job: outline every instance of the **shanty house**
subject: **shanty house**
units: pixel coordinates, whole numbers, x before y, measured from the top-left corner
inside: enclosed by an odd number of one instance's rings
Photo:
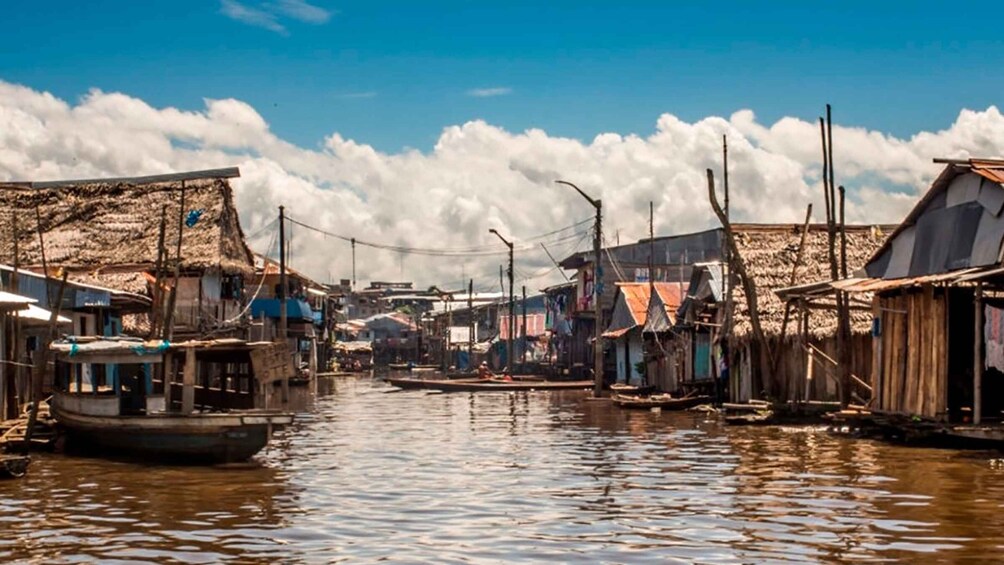
[[[676,314],[675,323],[667,317],[659,317],[658,312],[664,309],[653,303],[645,331],[655,334],[661,346],[660,350],[676,374],[680,385],[687,387],[704,387],[711,389],[715,378],[720,376],[720,369],[717,365],[722,356],[722,340],[725,318],[726,266],[720,262],[707,262],[694,264],[685,295]]]
[[[1004,262],[1001,257],[1004,231],[1004,160],[945,160],[946,166],[929,190],[864,267],[868,277],[833,283],[847,292],[873,293],[874,339],[875,356],[871,371],[874,396],[871,406],[873,412],[929,421],[956,423],[1000,422],[1004,413]]]
[[[679,283],[617,283],[617,288],[611,322],[602,336],[608,340],[615,353],[617,382],[635,384],[648,380],[651,385],[657,375],[650,375],[646,365],[645,344],[642,330],[646,326],[652,295],[651,288],[655,288],[658,303],[663,303],[661,316],[671,316],[679,306],[681,292]]]
[[[602,249],[598,270],[593,251],[577,252],[558,263],[563,269],[575,271],[575,301],[570,313],[572,335],[569,341],[570,356],[573,365],[592,366],[592,342],[596,323],[603,329],[609,326],[614,307],[618,282],[670,282],[680,284],[689,280],[691,267],[694,263],[721,259],[723,241],[721,228],[694,233],[645,239],[634,243],[610,247]],[[596,322],[593,302],[597,281],[597,269],[601,312],[601,319]],[[615,363],[610,350],[605,348],[607,370]],[[648,273],[651,255],[652,273]]]
[[[210,333],[220,335],[245,333],[247,324],[242,305],[245,280],[253,274],[253,262],[240,225],[229,180],[240,175],[236,168],[150,176],[42,182],[0,182],[0,231],[17,236],[0,238],[0,255],[24,269],[52,274],[61,269],[77,281],[153,297],[155,306],[143,314],[124,320],[126,332],[143,334],[151,332],[151,323],[161,325],[169,318],[176,336]],[[160,314],[166,311],[175,277],[178,281],[173,314]]]
[[[821,352],[831,359],[836,359],[837,314],[833,308],[790,308],[774,291],[808,281],[828,280],[830,276],[827,227],[822,224],[809,224],[801,246],[804,224],[732,224],[736,244],[756,291],[760,324],[764,335],[765,353],[770,365],[767,372],[755,366],[753,350],[755,342],[749,299],[737,280],[732,285],[733,314],[730,326],[718,335],[718,348],[724,335],[728,360],[730,399],[740,401],[765,397],[778,400],[804,399],[809,351]],[[848,225],[846,229],[848,266],[851,271],[861,268],[882,243],[890,226]],[[866,375],[871,364],[870,332],[871,318],[864,304],[851,310],[852,360],[849,369],[853,375]],[[839,393],[835,379],[821,376],[813,381],[809,397],[819,400],[835,398]],[[716,306],[715,324],[725,324],[725,311]],[[690,377],[699,379],[702,365],[695,364]],[[708,365],[713,377],[718,377],[720,368],[713,362]],[[707,301],[719,301],[711,292]],[[691,327],[692,339],[700,339]]]

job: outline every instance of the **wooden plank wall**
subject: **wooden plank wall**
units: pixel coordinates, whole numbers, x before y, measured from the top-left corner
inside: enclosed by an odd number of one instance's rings
[[[873,364],[872,383],[877,394],[873,407],[879,411],[943,420],[947,410],[947,375],[948,371],[947,302],[943,291],[929,285],[919,290],[881,296],[876,299],[878,315],[881,321],[881,336],[875,339],[876,360]]]

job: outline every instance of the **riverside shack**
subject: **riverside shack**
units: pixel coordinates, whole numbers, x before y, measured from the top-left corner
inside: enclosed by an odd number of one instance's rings
[[[733,317],[726,328],[727,283],[724,294],[715,294],[713,286],[701,295],[702,304],[685,301],[687,310],[678,322],[679,346],[692,351],[681,376],[685,382],[719,377],[721,368],[715,361],[723,356],[729,359],[729,398],[736,403],[756,398],[791,400],[804,398],[804,384],[808,359],[806,346],[810,345],[835,358],[837,317],[831,309],[807,309],[799,313],[790,311],[774,291],[790,286],[793,279],[797,282],[829,280],[827,228],[824,224],[739,224],[732,224],[737,250],[745,262],[748,273],[756,289],[759,317],[772,369],[768,374],[753,366],[752,355],[755,340],[748,298],[740,284],[732,284]],[[860,268],[883,243],[884,226],[848,225],[846,229],[848,263],[851,269]],[[871,365],[870,317],[865,310],[852,312],[851,321],[853,358],[851,373],[865,375]],[[834,398],[839,391],[833,379],[819,378],[814,383],[813,399]],[[715,279],[715,263],[696,268],[709,272],[701,278]]]
[[[148,176],[37,182],[0,182],[0,233],[16,234],[19,267],[37,272],[63,270],[72,280],[151,297],[154,305],[143,312],[123,317],[124,332],[144,336],[170,318],[175,338],[211,334],[217,336],[240,336],[247,333],[247,317],[241,312],[245,282],[254,272],[254,264],[239,222],[230,179],[240,176],[237,168],[231,168]],[[0,257],[14,257],[14,237],[1,237]],[[178,283],[173,312],[160,314],[168,309],[170,290],[174,285],[176,266]]]
[[[653,294],[658,296],[657,302],[663,304],[662,316],[669,316],[671,320],[679,306],[681,292],[679,283],[616,283],[617,289],[610,324],[602,336],[608,340],[615,352],[618,383],[640,384],[643,379],[654,385],[666,385],[656,372],[650,371],[647,362],[652,356],[646,356],[643,330],[646,325]]]
[[[873,293],[874,361],[870,370],[874,397],[870,407],[873,414],[885,416],[913,428],[926,423],[953,425],[935,429],[967,439],[1000,442],[1004,431],[999,425],[1004,415],[1004,263],[1001,250],[1004,239],[1004,160],[971,159],[938,161],[947,165],[926,194],[865,265],[866,277],[834,282],[833,286],[852,293]]]

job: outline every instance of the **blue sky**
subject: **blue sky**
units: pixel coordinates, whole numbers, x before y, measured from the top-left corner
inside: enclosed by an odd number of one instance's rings
[[[279,136],[306,147],[315,147],[333,131],[388,152],[407,147],[430,150],[443,127],[478,119],[515,131],[538,126],[552,135],[589,139],[601,132],[650,134],[660,113],[670,112],[688,121],[750,107],[764,124],[786,115],[813,119],[826,101],[834,104],[840,123],[863,126],[901,136],[948,127],[962,108],[982,109],[1004,101],[1004,47],[995,4],[969,4],[962,14],[956,4],[845,2],[824,6],[812,2],[757,3],[725,1],[678,7],[666,2],[453,2],[341,2],[313,0],[314,9],[299,0],[176,0],[168,2],[106,1],[102,2],[9,0],[0,7],[5,31],[0,53],[0,79],[51,92],[72,102],[92,88],[128,93],[156,106],[203,109],[203,98],[238,98],[256,107]]]

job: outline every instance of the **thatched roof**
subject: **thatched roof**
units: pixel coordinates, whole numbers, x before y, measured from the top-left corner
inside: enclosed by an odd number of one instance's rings
[[[97,284],[134,291],[145,290],[141,272],[152,270],[156,263],[162,209],[166,210],[165,245],[173,259],[176,249],[180,219],[201,213],[193,225],[182,227],[181,267],[187,272],[219,268],[225,273],[253,275],[253,261],[240,226],[228,177],[240,175],[235,168],[218,170],[140,178],[32,183],[0,183],[0,261],[13,262],[13,217],[17,218],[19,265],[35,270],[42,267],[36,212],[37,206],[44,239],[46,261],[51,270],[61,268],[71,272],[75,278],[86,277]],[[182,187],[184,191],[184,211],[181,207]]]
[[[790,286],[791,269],[796,260],[803,225],[795,224],[733,224],[737,247],[756,286],[761,325],[767,337],[780,335],[785,307],[773,290]],[[801,265],[795,277],[795,284],[831,280],[828,254],[827,233],[825,224],[810,224]],[[886,235],[896,226],[847,225],[847,260],[849,273],[860,269],[883,243]],[[747,299],[738,281],[732,289],[735,311],[733,336],[742,339],[752,334]],[[810,319],[809,330],[816,337],[835,335],[838,317],[833,310],[813,310]],[[871,330],[871,313],[852,310],[851,319],[853,333],[865,333]],[[794,315],[789,323],[788,334],[794,335],[796,326]]]

